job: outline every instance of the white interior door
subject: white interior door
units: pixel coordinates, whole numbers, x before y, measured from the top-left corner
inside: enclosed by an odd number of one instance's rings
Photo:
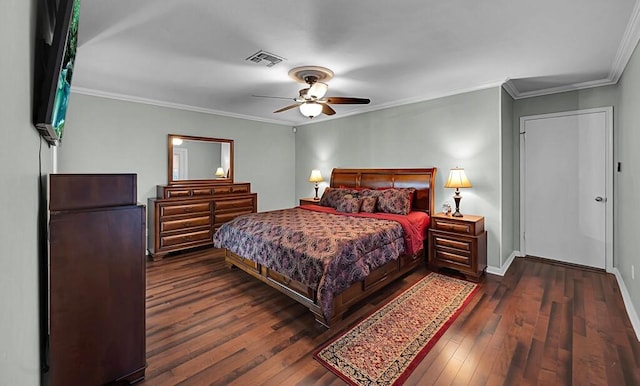
[[[525,254],[581,265],[604,269],[610,269],[611,219],[612,198],[611,159],[611,108],[605,108],[529,117],[523,117],[521,121],[521,210],[521,248]]]

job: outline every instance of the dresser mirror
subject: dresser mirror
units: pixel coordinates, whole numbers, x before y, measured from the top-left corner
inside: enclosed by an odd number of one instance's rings
[[[173,185],[205,183],[233,183],[233,140],[203,137],[168,134],[168,185]]]

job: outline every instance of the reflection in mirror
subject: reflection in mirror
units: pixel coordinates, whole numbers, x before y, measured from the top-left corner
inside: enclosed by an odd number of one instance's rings
[[[169,134],[169,184],[191,183],[198,182],[206,183],[217,182],[233,182],[233,140],[175,135]]]

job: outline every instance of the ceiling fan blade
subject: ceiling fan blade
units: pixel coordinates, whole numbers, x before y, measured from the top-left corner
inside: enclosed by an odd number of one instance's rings
[[[329,105],[325,103],[326,104],[322,104],[322,113],[323,113],[327,115],[333,115],[336,113],[334,109],[329,106]]]
[[[278,113],[281,112],[286,111],[299,106],[300,104],[301,103],[296,103],[282,108],[278,110],[274,111],[274,113]]]
[[[344,97],[327,97],[326,100],[327,103],[336,104],[368,104],[370,103],[370,99],[366,98]]]
[[[294,98],[286,97],[273,96],[257,95],[250,95],[253,97],[267,98],[282,99],[291,100],[295,100]]]

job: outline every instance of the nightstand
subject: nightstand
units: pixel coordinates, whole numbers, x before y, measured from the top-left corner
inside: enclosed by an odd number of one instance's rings
[[[317,200],[312,197],[310,198],[301,198],[299,201],[299,205],[318,205],[320,201],[318,198]]]
[[[455,217],[441,213],[437,213],[431,217],[431,227],[429,231],[429,266],[435,270],[442,267],[454,269],[465,275],[468,280],[478,281],[484,273],[487,261],[487,233],[484,229],[484,216],[465,215],[461,217]]]

